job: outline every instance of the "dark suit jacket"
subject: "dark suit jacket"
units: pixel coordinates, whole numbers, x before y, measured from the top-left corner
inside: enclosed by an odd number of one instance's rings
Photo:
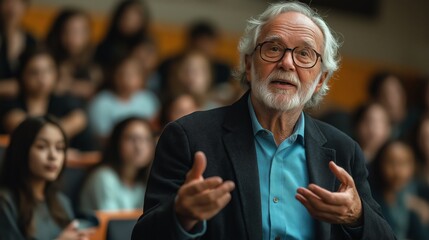
[[[140,218],[133,231],[133,239],[177,239],[173,206],[175,195],[179,188],[184,182],[185,176],[193,164],[193,156],[196,151],[203,151],[207,157],[207,167],[203,177],[219,176],[226,180],[231,180],[235,182],[236,188],[232,193],[232,198],[229,204],[213,218],[207,221],[207,231],[201,239],[221,240],[226,239],[243,239],[262,240],[262,232],[260,189],[256,153],[252,128],[247,102],[248,94],[245,94],[239,101],[230,106],[209,111],[194,113],[169,124],[165,129],[158,142],[155,159],[151,171],[146,194],[144,210],[144,215]],[[305,145],[310,181],[330,191],[336,191],[340,183],[329,169],[328,164],[331,160],[342,167],[352,175],[362,200],[364,222],[362,239],[394,239],[391,229],[380,213],[380,208],[373,199],[367,181],[367,172],[362,153],[357,143],[338,130],[326,124],[305,115]],[[341,226],[318,221],[315,223],[315,233],[318,239],[347,239],[348,237]]]

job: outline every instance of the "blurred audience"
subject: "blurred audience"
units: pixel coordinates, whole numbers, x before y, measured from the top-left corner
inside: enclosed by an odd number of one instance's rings
[[[11,139],[5,155],[5,163],[0,176],[0,231],[2,240],[31,239],[56,239],[61,240],[88,239],[90,230],[78,230],[78,222],[74,221],[71,206],[67,198],[57,190],[56,184],[59,176],[64,168],[67,148],[67,138],[59,123],[50,117],[39,117],[35,118],[29,118],[22,122],[11,135]]]
[[[91,123],[95,133],[102,140],[108,136],[116,123],[130,116],[137,116],[146,118],[152,121],[156,118],[160,108],[160,104],[156,95],[152,92],[144,88],[145,83],[144,74],[137,60],[128,56],[121,59],[119,59],[117,64],[111,68],[111,72],[106,80],[107,82],[107,88],[96,95],[90,104],[88,109]]]
[[[380,204],[382,212],[388,222],[399,239],[429,239],[429,236],[425,227],[422,223],[416,212],[410,207],[410,203],[408,202],[409,196],[413,194],[411,187],[413,180],[415,169],[415,157],[412,148],[405,142],[398,140],[393,140],[386,143],[380,150],[372,163],[370,179],[369,178],[374,199]]]
[[[157,45],[154,39],[148,36],[144,36],[131,50],[130,55],[138,60],[141,68],[144,73],[146,81],[146,87],[153,92],[160,96],[161,92],[161,82],[160,75],[157,70],[158,63],[159,59],[159,54]]]
[[[17,95],[18,91],[18,85],[15,79],[16,77],[20,56],[25,50],[36,45],[36,40],[30,33],[23,29],[21,22],[24,15],[29,4],[30,0],[0,0],[0,98],[13,97]]]
[[[119,2],[113,13],[109,27],[106,35],[97,48],[95,56],[96,62],[100,64],[104,69],[108,69],[113,64],[117,57],[129,53],[132,48],[138,43],[142,37],[148,34],[150,17],[148,9],[145,3],[141,0],[124,0]]]
[[[121,210],[142,209],[147,178],[153,157],[155,144],[152,130],[149,122],[137,117],[130,117],[117,124],[114,129],[105,148],[102,161],[90,174],[82,189],[80,197],[80,207],[82,212],[91,214],[94,210]]]
[[[374,158],[377,153],[380,149],[387,141],[391,135],[391,127],[390,120],[389,116],[386,111],[382,105],[376,102],[370,102],[365,104],[358,108],[355,112],[353,121],[354,131],[354,135],[356,140],[359,144],[365,156],[367,163],[370,163]]]
[[[209,60],[213,82],[214,85],[216,85],[229,82],[231,78],[231,70],[229,65],[220,60],[216,58],[215,54],[217,50],[219,41],[217,29],[209,22],[201,20],[199,21],[195,21],[189,28],[187,36],[187,42],[185,48],[183,52],[190,52],[197,51],[203,53]],[[165,60],[160,64],[159,69],[163,83],[163,85],[167,85],[169,72],[174,68],[174,64],[181,59],[182,53],[171,57]]]
[[[101,70],[97,67],[93,61],[93,50],[91,44],[91,25],[89,15],[82,11],[77,9],[64,9],[58,15],[54,21],[47,37],[46,42],[54,56],[59,68],[59,80],[54,91],[58,94],[69,94],[83,99],[88,100],[94,95],[100,84],[101,78]]]
[[[78,100],[68,96],[59,96],[54,94],[54,90],[58,75],[55,61],[46,48],[42,47],[37,47],[24,53],[17,77],[19,85],[19,94],[16,98],[2,102],[0,111],[2,118],[2,125],[7,133],[11,133],[27,116],[41,116],[50,114],[60,119],[61,126],[71,140],[70,147],[85,151],[94,149],[95,147],[90,135],[89,129],[87,127],[87,117]]]
[[[165,127],[168,123],[176,120],[184,116],[194,112],[200,110],[198,106],[197,100],[190,94],[183,93],[176,96],[172,96],[164,102],[162,106],[162,110],[160,116],[160,122],[161,128]]]
[[[174,66],[169,73],[167,91],[164,96],[178,95],[184,93],[192,95],[197,101],[200,108],[206,110],[221,106],[220,103],[217,101],[213,86],[212,71],[209,59],[205,55],[200,52],[194,51],[186,53],[178,59]]]
[[[416,175],[417,179],[416,190],[416,196],[411,199],[413,204],[411,205],[419,215],[428,228],[429,228],[429,116],[425,114],[424,116],[417,125],[415,133],[412,138],[413,144],[415,148],[417,157],[417,162],[418,170]]]
[[[388,72],[381,72],[374,75],[370,81],[369,90],[370,97],[375,101],[380,103],[386,110],[390,118],[392,126],[392,138],[404,137],[412,128],[416,120],[416,115],[414,111],[408,109],[406,90],[401,79],[395,74]]]

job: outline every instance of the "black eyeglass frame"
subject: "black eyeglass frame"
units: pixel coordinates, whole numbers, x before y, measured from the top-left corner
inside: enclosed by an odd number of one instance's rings
[[[262,60],[266,61],[267,62],[274,63],[278,62],[282,60],[287,51],[291,51],[291,54],[294,65],[301,68],[308,69],[312,68],[316,65],[319,58],[320,58],[321,62],[323,62],[322,55],[315,50],[311,48],[307,48],[313,51],[316,55],[316,60],[315,60],[313,65],[308,67],[305,67],[301,66],[295,62],[294,52],[297,48],[301,48],[298,46],[294,48],[284,48],[283,52],[281,56],[279,59],[274,61],[265,59],[262,54],[262,46],[267,43],[277,43],[273,41],[266,41],[257,44],[253,51],[254,53],[259,46],[260,48],[259,53]]]

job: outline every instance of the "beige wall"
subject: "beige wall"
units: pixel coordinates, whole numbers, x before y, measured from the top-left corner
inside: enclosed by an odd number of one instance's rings
[[[378,17],[371,19],[331,10],[319,9],[326,18],[331,27],[340,34],[343,41],[342,54],[346,56],[358,59],[364,59],[407,67],[414,67],[418,70],[429,75],[429,12],[429,0],[415,0],[411,1],[401,0],[380,0],[380,13]],[[154,21],[183,25],[197,18],[204,18],[212,20],[226,31],[240,34],[244,28],[246,19],[262,11],[266,6],[265,1],[259,0],[146,0],[151,10]],[[70,6],[78,6],[88,10],[104,13],[109,13],[118,0],[33,0],[33,4],[39,5]]]

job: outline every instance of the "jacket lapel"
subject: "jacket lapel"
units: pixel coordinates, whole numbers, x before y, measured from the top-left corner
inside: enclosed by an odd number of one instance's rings
[[[305,114],[305,141],[307,164],[309,175],[309,182],[317,185],[330,191],[336,191],[335,186],[335,175],[329,170],[329,161],[336,161],[335,156],[335,150],[333,149],[323,147],[327,140],[312,118]],[[325,222],[317,221],[315,223],[315,235],[319,239],[330,239],[331,231],[331,224]]]
[[[232,105],[225,119],[224,126],[226,132],[223,138],[225,147],[233,168],[236,178],[236,183],[243,214],[243,218],[246,228],[248,239],[257,240],[262,239],[262,224],[258,168],[257,164],[253,133],[247,104],[248,92],[236,103]]]

